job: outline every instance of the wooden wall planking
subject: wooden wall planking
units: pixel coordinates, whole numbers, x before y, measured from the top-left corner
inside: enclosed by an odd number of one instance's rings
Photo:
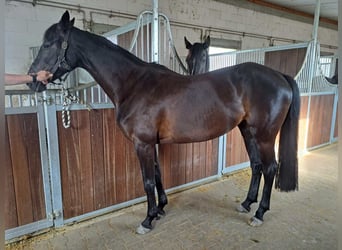
[[[114,109],[102,109],[104,110],[81,111],[73,111],[71,123],[72,127],[68,129],[63,128],[61,122],[58,122],[58,128],[60,143],[61,172],[64,212],[64,218],[69,218],[102,208],[127,201],[145,195],[140,169],[133,145],[123,134],[116,125]],[[218,138],[211,141],[189,144],[159,145],[159,157],[164,185],[166,189],[217,174],[217,162]],[[58,116],[59,120],[61,115],[59,111]]]
[[[230,131],[227,135],[226,156],[226,167],[232,166],[245,162],[249,161],[249,158],[245,146],[242,135],[241,134],[238,127],[237,127]]]
[[[306,132],[307,120],[308,96],[302,96],[301,98],[299,123],[298,140],[298,150],[299,152],[303,152],[305,149],[305,138]]]
[[[306,48],[301,48],[297,49],[291,49],[278,51],[266,52],[265,55],[265,60],[264,64],[269,67],[273,69],[281,72],[290,76],[295,77],[302,65],[305,58],[306,50]]]
[[[37,114],[32,114],[10,115],[6,115],[5,143],[5,147],[9,150],[8,154],[9,158],[6,162],[6,174],[7,178],[6,183],[6,211],[8,211],[5,221],[5,225],[6,229],[27,224],[33,222],[46,218],[44,195],[42,176],[40,150],[38,127]]]
[[[307,144],[308,148],[320,145],[326,143],[330,142],[330,133],[332,124],[331,124],[333,108],[334,96],[333,94],[329,95],[316,95],[311,97],[310,118],[308,135],[308,140]]]

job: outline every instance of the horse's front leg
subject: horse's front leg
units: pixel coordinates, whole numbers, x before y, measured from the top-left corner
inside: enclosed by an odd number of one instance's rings
[[[165,214],[164,207],[168,202],[167,197],[165,191],[163,187],[160,169],[160,166],[157,153],[156,146],[155,147],[155,177],[156,185],[158,196],[158,214],[162,216],[166,215]]]
[[[152,222],[158,215],[158,209],[156,205],[155,190],[156,183],[155,180],[155,176],[154,145],[152,145],[140,142],[135,142],[135,147],[139,160],[143,179],[144,187],[147,196],[147,200],[148,206],[147,215],[145,219],[137,229],[136,232],[139,234],[143,234],[147,233],[152,230]]]

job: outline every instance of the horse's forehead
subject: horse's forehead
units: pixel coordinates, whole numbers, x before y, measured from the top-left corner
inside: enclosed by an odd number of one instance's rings
[[[192,48],[192,52],[194,55],[198,55],[202,52],[205,52],[206,50],[204,47],[204,45],[200,43],[195,43]]]
[[[44,35],[44,40],[52,40],[56,38],[57,35],[58,37],[57,30],[57,24],[53,24],[55,25],[50,26],[46,31]]]

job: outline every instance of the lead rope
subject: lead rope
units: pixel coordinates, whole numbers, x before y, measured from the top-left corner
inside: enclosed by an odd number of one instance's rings
[[[77,96],[70,94],[69,90],[63,87],[62,88],[63,96],[63,100],[62,117],[63,127],[65,128],[69,128],[71,123],[71,119],[70,112],[69,108],[72,103],[77,103],[78,101],[78,100]]]

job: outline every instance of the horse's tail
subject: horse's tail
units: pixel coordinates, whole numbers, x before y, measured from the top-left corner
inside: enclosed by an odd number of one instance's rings
[[[283,124],[281,128],[280,133],[278,156],[279,165],[275,183],[275,187],[281,191],[291,191],[298,190],[298,160],[297,158],[298,140],[299,114],[300,110],[300,93],[296,82],[291,76],[284,75],[292,89],[292,101],[288,111],[287,115]]]

